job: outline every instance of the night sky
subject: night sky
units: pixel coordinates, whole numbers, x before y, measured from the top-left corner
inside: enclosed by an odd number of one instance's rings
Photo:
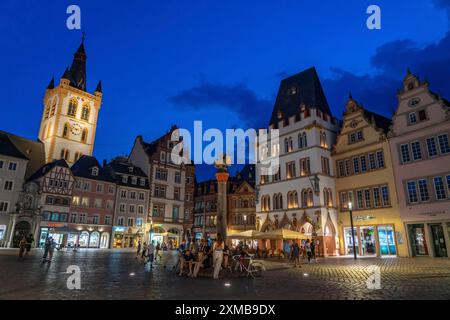
[[[80,43],[81,31],[66,29],[66,8],[74,3],[81,7],[82,29],[87,32],[86,41],[88,91],[93,92],[99,79],[103,85],[103,103],[99,118],[94,154],[99,160],[130,152],[135,137],[140,134],[149,142],[162,135],[173,124],[190,129],[194,120],[203,120],[203,128],[242,128],[267,126],[280,79],[312,66],[316,66],[334,115],[340,119],[349,91],[367,108],[389,117],[396,106],[396,93],[408,67],[421,78],[429,81],[432,90],[450,100],[450,35],[449,30],[450,0],[370,0],[323,1],[279,0],[218,0],[48,1],[2,0],[0,4],[0,64],[1,122],[0,129],[33,139],[37,138],[42,111],[42,101],[46,87],[53,75],[58,81]],[[372,4],[380,5],[382,12],[382,30],[366,29],[366,8]],[[198,169],[199,181],[209,177],[212,170]]]

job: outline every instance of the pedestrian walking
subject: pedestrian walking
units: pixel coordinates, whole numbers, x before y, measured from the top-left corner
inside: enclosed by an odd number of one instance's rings
[[[26,246],[27,244],[25,236],[24,235],[19,243],[19,258],[22,258],[23,257],[24,253],[26,250]]]
[[[307,255],[308,263],[310,263],[312,256],[310,240],[308,239],[305,244],[305,250]]]
[[[43,263],[47,262],[48,254],[49,254],[49,250],[51,243],[51,239],[53,238],[49,237],[45,240],[44,246]]]
[[[315,261],[313,262],[317,262],[316,259],[316,244],[314,240],[312,240],[310,245],[311,247],[311,259]]]
[[[50,238],[50,241],[48,249],[48,257],[47,262],[52,262],[53,256],[53,254],[55,251],[56,242],[52,239],[54,238]]]
[[[296,243],[294,239],[292,242],[291,253],[292,251],[292,257],[294,264],[294,268],[297,267],[301,267],[300,262],[300,248],[297,242]]]
[[[159,260],[161,261],[161,254],[159,253],[161,249],[160,243],[158,242],[157,242],[155,250],[155,263],[157,260],[159,256]]]
[[[140,256],[141,252],[142,245],[142,241],[140,239],[138,242],[137,248],[136,259]]]
[[[141,259],[144,263],[144,265],[147,257],[147,255],[148,247],[146,242],[144,242],[141,254]]]
[[[219,274],[221,267],[223,259],[223,253],[225,246],[224,239],[223,241],[222,236],[219,232],[215,241],[213,245],[213,260],[214,270],[213,279],[218,279]]]
[[[30,235],[26,238],[26,251],[25,255],[27,256],[31,249],[33,242],[34,242],[34,238],[32,234],[28,234]]]

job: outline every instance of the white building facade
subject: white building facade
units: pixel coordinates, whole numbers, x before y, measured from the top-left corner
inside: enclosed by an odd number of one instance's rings
[[[264,232],[281,228],[286,228],[300,232],[317,243],[317,250],[319,254],[327,256],[338,254],[338,244],[335,183],[334,178],[335,174],[331,161],[331,148],[335,141],[339,129],[337,120],[332,116],[315,69],[311,68],[289,78],[282,80],[270,122],[269,128],[279,130],[279,145],[272,148],[271,156],[279,156],[279,172],[271,176],[257,175],[257,229]],[[274,247],[283,250],[284,243],[274,241],[262,245]]]

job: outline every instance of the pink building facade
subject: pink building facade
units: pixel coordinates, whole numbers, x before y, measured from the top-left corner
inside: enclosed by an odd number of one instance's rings
[[[429,89],[427,82],[422,82],[414,75],[409,72],[403,82],[403,88],[398,94],[399,105],[393,118],[393,123],[389,136],[389,140],[394,170],[401,218],[406,226],[409,256],[449,257],[450,243],[450,102],[440,97]]]

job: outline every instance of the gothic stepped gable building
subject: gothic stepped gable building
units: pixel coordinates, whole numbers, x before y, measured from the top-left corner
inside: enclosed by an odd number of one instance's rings
[[[71,67],[66,69],[60,80],[59,84],[55,86],[54,78],[50,82],[44,95],[44,108],[39,133],[39,138],[45,145],[46,162],[50,162],[56,159],[65,159],[70,166],[77,161],[82,155],[92,155],[98,119],[98,113],[101,105],[102,97],[102,91],[101,82],[99,82],[93,94],[87,92],[86,81],[86,55],[83,41],[75,53]]]
[[[401,216],[407,230],[408,235],[404,241],[408,243],[409,255],[417,256],[449,257],[450,247],[450,147],[450,102],[430,91],[428,83],[422,81],[409,71],[403,82],[403,88],[398,93],[398,106],[393,119],[393,124],[389,141],[393,163]]]
[[[165,241],[166,242],[171,241],[173,245],[178,246],[182,239],[187,239],[191,238],[191,234],[193,214],[193,192],[195,180],[195,167],[190,164],[176,164],[172,162],[171,153],[175,143],[171,141],[172,132],[178,128],[173,125],[170,130],[165,134],[151,143],[145,142],[142,136],[137,136],[129,157],[130,161],[141,168],[149,178],[151,195],[150,198],[150,210],[148,219],[153,223],[153,229],[152,236],[154,241],[159,242]]]
[[[256,222],[255,201],[256,197],[255,190],[255,165],[247,165],[233,177],[229,178],[227,182],[227,230],[229,234],[247,230],[256,230]],[[200,239],[205,236],[214,239],[216,235],[218,189],[216,180],[208,180],[196,184],[195,198],[194,221],[193,230],[196,239]]]
[[[118,157],[107,164],[107,169],[113,176],[117,185],[113,226],[112,248],[129,248],[138,246],[139,241],[148,243],[149,239],[150,226],[147,219],[149,210],[149,182],[146,173],[139,167],[131,163],[128,158],[122,157]]]
[[[365,109],[356,101],[350,95],[343,116],[343,124],[332,152],[336,175],[336,196],[339,214],[338,232],[340,236],[340,254],[353,254],[353,246],[348,203],[352,202],[355,233],[356,254],[363,256],[407,256],[406,236],[399,210],[389,143],[387,139],[387,133],[391,125],[391,120]]]
[[[69,231],[67,238],[66,245],[72,246],[77,243],[80,247],[99,248],[110,248],[111,238],[116,196],[116,182],[112,172],[106,166],[104,161],[103,166],[92,156],[83,155],[71,168],[75,181],[68,223]]]
[[[334,168],[331,164],[331,148],[335,141],[339,128],[337,120],[332,115],[315,68],[310,68],[281,81],[273,111],[270,120],[269,127],[279,129],[279,145],[274,144],[270,151],[272,156],[279,156],[280,166],[278,173],[272,176],[256,174],[256,181],[258,200],[256,207],[258,229],[264,232],[279,228],[287,228],[298,231],[318,242],[318,252],[323,255],[336,255],[338,250],[336,199],[334,176]],[[262,244],[277,249],[284,249],[280,240]]]

